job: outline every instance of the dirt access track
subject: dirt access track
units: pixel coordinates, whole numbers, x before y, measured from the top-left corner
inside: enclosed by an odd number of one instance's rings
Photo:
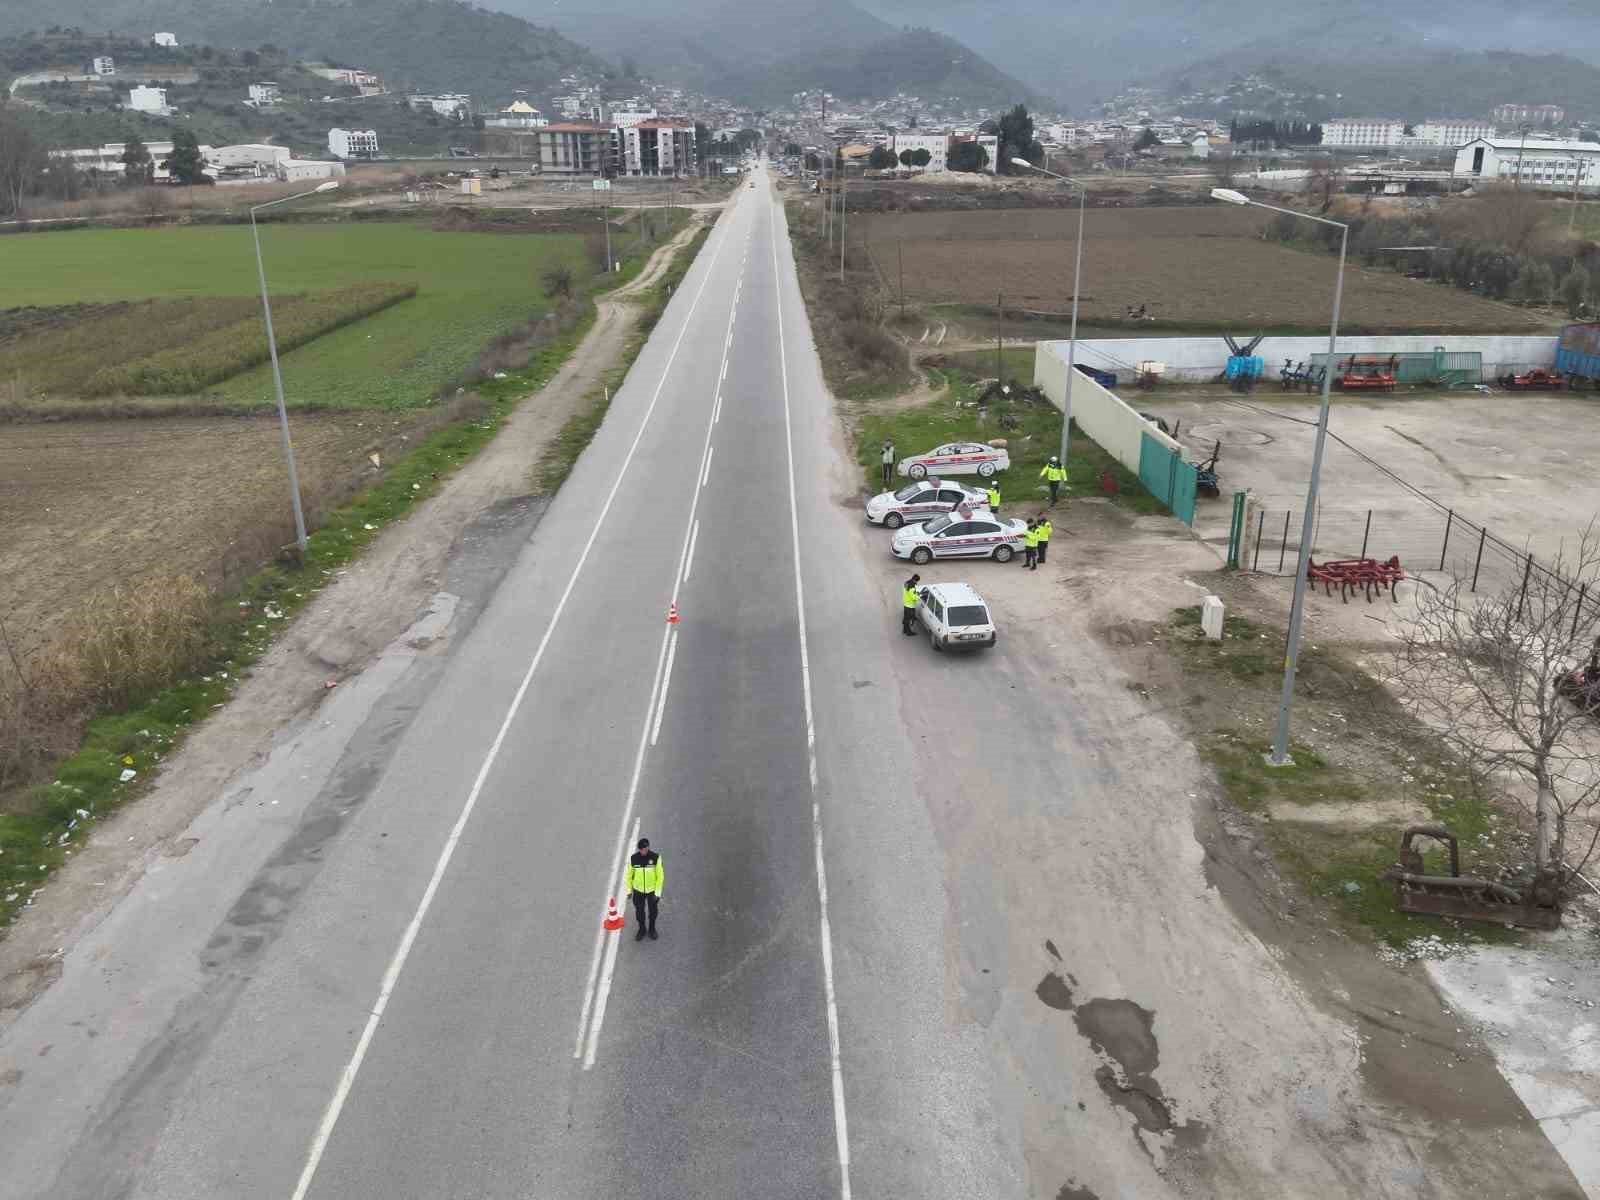
[[[1231,327],[1241,332],[1258,327],[1326,327],[1337,259],[1261,240],[1265,221],[1259,213],[1218,205],[1165,208],[1092,208],[1086,212],[1081,304],[1083,321],[1121,320],[1130,306],[1144,305],[1155,322]],[[849,238],[861,237],[889,294],[898,296],[902,253],[906,296],[917,302],[994,306],[1001,294],[1008,309],[1060,313],[1070,306],[1077,213],[1057,209],[866,215],[857,219]],[[1350,265],[1346,270],[1343,331],[1514,332],[1553,329],[1549,319],[1453,288]]]
[[[547,501],[531,494],[531,476],[546,446],[617,362],[640,315],[632,299],[656,282],[709,216],[694,222],[654,255],[636,280],[599,301],[597,322],[556,377],[517,408],[493,441],[405,519],[391,525],[301,613],[238,689],[232,702],[189,735],[178,759],[149,793],[120,811],[51,882],[0,941],[0,1027],[53,978],[54,965],[79,932],[97,925],[150,865],[172,851],[172,843],[239,770],[265,758],[275,738],[327,694],[327,685],[355,674],[441,602],[438,594],[448,583],[469,606],[490,590],[513,553],[499,539],[526,539]],[[96,511],[95,526],[113,547],[124,497],[113,489],[101,495],[111,508]],[[230,493],[225,473],[212,473],[220,492],[190,500],[197,521]],[[150,549],[163,529],[152,516]],[[141,487],[154,487],[159,477],[142,477]],[[143,424],[127,421],[113,426],[130,430]]]

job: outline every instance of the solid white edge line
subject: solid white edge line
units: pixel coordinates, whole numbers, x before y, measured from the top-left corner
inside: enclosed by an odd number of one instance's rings
[[[614,967],[618,938],[608,938],[605,930],[599,928],[596,935],[590,971],[580,1018],[577,1041],[578,1047],[589,1046],[582,1066],[585,1071],[593,1066]],[[614,860],[624,860],[627,843],[626,831],[636,800],[657,691],[652,688],[651,705],[647,707],[631,781],[619,827]],[[694,529],[701,489],[697,486],[693,491],[671,601],[675,604],[685,573],[690,542]],[[657,688],[663,675],[671,627],[664,632],[657,672]],[[703,463],[710,452],[713,421],[708,421],[703,449]],[[729,322],[731,328],[734,314],[730,311]]]
[[[668,697],[678,638],[676,628],[671,635],[666,665],[658,700],[655,718],[650,740],[650,746],[656,745],[661,729]]]
[[[691,577],[693,556],[696,548],[699,528],[699,522],[697,518],[693,523],[689,549],[683,575],[683,582],[688,582]]]
[[[722,396],[719,390],[716,398],[713,413],[712,424],[714,425],[720,421],[720,415],[722,407]]]
[[[728,238],[724,234],[718,244],[684,320],[643,418],[534,654],[440,854],[418,906],[384,974],[376,1002],[318,1126],[303,1169],[292,1195],[292,1200],[305,1199],[397,982],[488,776],[553,635],[562,614],[640,444],[696,310]]]
[[[701,482],[702,487],[706,486],[709,480],[709,473],[711,465],[711,459],[714,452],[714,446],[711,446],[708,450],[706,457],[704,470]]]
[[[772,250],[778,318],[780,362],[785,421],[791,515],[791,530],[795,569],[795,586],[807,739],[809,781],[813,799],[813,838],[820,912],[820,934],[837,1150],[841,1173],[841,1199],[850,1200],[849,1145],[831,939],[820,805],[816,794],[818,781],[816,743],[803,590],[789,388],[782,313],[783,297],[777,249],[776,208],[772,207]]]

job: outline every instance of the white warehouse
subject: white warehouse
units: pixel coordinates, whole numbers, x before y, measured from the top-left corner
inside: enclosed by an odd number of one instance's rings
[[[1575,187],[1593,190],[1600,186],[1600,143],[1565,140],[1524,140],[1520,137],[1477,138],[1457,149],[1454,176],[1517,183],[1530,187],[1569,191]]]

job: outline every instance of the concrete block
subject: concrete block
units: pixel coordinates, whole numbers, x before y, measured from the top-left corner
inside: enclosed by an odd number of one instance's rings
[[[1224,605],[1220,598],[1214,595],[1208,595],[1203,599],[1201,607],[1201,623],[1203,631],[1208,639],[1216,641],[1222,640],[1224,623]]]

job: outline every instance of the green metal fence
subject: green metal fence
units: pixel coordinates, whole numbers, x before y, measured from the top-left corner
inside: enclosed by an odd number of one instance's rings
[[[1353,356],[1363,363],[1385,362],[1392,357],[1395,362],[1397,384],[1403,385],[1428,385],[1448,387],[1466,387],[1483,382],[1482,352],[1473,351],[1448,351],[1436,349],[1430,352],[1403,352],[1391,356],[1372,353],[1360,353]],[[1322,353],[1311,356],[1312,366],[1324,366],[1329,362],[1329,355]],[[1351,354],[1336,355],[1337,362],[1350,361]]]

